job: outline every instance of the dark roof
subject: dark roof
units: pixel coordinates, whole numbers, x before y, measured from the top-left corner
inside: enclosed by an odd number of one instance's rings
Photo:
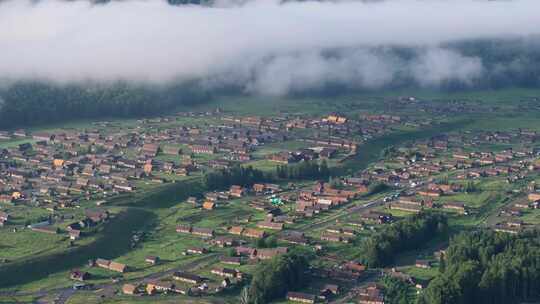
[[[181,271],[178,271],[173,274],[174,278],[175,277],[187,279],[195,281],[202,281],[202,279],[200,276],[193,274]]]
[[[294,298],[310,300],[314,301],[315,300],[315,296],[310,294],[299,292],[288,292],[287,294],[287,298]]]

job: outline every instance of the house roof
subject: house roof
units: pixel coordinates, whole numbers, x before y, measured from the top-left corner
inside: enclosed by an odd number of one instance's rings
[[[127,265],[120,263],[112,261],[111,261],[109,265],[109,269],[115,271],[121,272],[125,272],[127,268]]]
[[[181,278],[190,280],[195,281],[202,281],[202,279],[200,276],[193,274],[181,271],[177,271],[172,275],[176,278]]]
[[[241,234],[244,230],[245,229],[241,226],[234,226],[229,229],[229,233],[234,234]]]
[[[215,207],[215,203],[210,201],[207,201],[203,203],[203,208],[206,209],[213,209]]]
[[[250,228],[246,228],[243,233],[243,235],[249,236],[252,237],[264,237],[266,234],[267,233],[263,230],[256,229]]]
[[[192,233],[195,234],[205,234],[209,235],[214,234],[214,230],[210,228],[199,228],[193,227],[192,229]]]
[[[137,286],[133,284],[124,284],[122,288],[123,293],[127,294],[131,294],[135,293],[138,287],[139,286]]]
[[[303,299],[313,301],[315,300],[315,296],[310,294],[298,292],[288,292],[287,294],[287,298],[290,299]]]

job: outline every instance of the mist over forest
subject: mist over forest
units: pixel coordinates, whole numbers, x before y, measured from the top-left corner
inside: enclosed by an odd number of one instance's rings
[[[251,1],[208,1],[200,5],[178,5],[185,1],[122,1],[98,4],[88,1],[8,1],[0,3],[0,37],[0,127],[14,127],[18,125],[81,117],[134,116],[162,113],[180,104],[203,102],[224,94],[285,96],[306,95],[332,95],[400,89],[430,89],[456,91],[517,87],[536,88],[540,86],[540,21],[535,12],[540,11],[540,2],[528,0],[504,1],[420,1],[406,0],[366,2],[361,1],[305,2]]]

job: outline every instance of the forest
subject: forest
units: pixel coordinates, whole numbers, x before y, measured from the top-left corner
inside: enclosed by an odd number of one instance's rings
[[[444,257],[440,274],[432,280],[418,302],[422,304],[474,304],[480,304],[484,303],[501,304],[531,302],[540,300],[540,231],[530,231],[517,235],[513,235],[482,231],[476,232],[463,232],[452,239]]]
[[[245,187],[251,186],[256,183],[263,182],[267,182],[272,180],[272,177],[260,170],[254,168],[250,166],[244,167],[237,165],[230,168],[210,171],[205,173],[203,178],[204,184],[207,189],[225,189],[232,185],[239,185]]]
[[[389,226],[377,233],[361,241],[360,246],[360,250],[364,262],[371,267],[384,267],[392,264],[396,255],[405,251],[419,248],[431,240],[440,237],[445,237],[448,229],[447,219],[444,214],[429,212],[421,212]]]
[[[277,178],[284,179],[300,180],[303,179],[315,180],[320,179],[325,180],[330,177],[330,170],[325,159],[320,162],[316,161],[302,161],[296,164],[281,165],[276,167],[276,174]]]

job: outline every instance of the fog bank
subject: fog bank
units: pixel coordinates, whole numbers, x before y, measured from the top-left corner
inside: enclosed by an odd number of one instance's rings
[[[536,41],[535,35],[540,34],[540,0],[499,1],[445,0],[401,0],[365,3],[354,1],[320,2],[292,2],[281,4],[276,1],[218,1],[215,6],[170,6],[164,1],[127,0],[98,5],[87,2],[11,0],[0,2],[0,77],[4,82],[27,80],[50,81],[57,84],[96,82],[101,83],[120,81],[147,84],[164,84],[197,80],[209,89],[235,85],[245,92],[276,95],[319,88],[329,84],[338,84],[350,88],[381,88],[406,76],[420,86],[437,86],[450,80],[466,86],[492,72],[480,54],[467,53],[450,45],[456,42],[480,39],[519,39]],[[393,51],[402,47],[409,50],[406,55]],[[499,73],[511,67],[501,65]]]

